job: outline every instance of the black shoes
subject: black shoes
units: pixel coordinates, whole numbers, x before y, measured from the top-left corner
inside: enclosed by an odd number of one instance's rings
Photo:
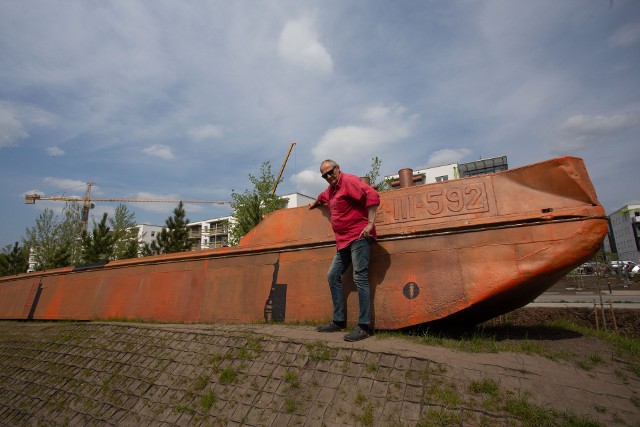
[[[344,340],[349,342],[353,342],[362,340],[370,337],[372,333],[358,325],[357,324],[352,331],[344,336]],[[317,332],[337,332],[346,330],[344,326],[331,320],[327,325],[323,325],[316,328]]]
[[[317,332],[334,332],[343,331],[345,330],[345,326],[341,326],[333,321],[332,321],[327,324],[328,325],[323,325],[316,328]]]
[[[352,331],[344,336],[344,340],[349,342],[353,342],[362,340],[367,338],[371,336],[371,334],[367,331],[359,326],[356,326]]]

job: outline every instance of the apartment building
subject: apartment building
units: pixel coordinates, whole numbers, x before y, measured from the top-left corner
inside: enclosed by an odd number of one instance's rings
[[[611,245],[612,249],[617,252],[619,260],[627,261],[640,262],[640,205],[635,204],[624,206],[615,212],[609,215],[610,235],[613,241]]]
[[[196,250],[228,246],[229,242],[229,232],[235,222],[235,218],[231,215],[222,217],[189,223],[187,227],[189,231],[189,238],[192,243],[192,250]],[[313,202],[315,199],[299,193],[287,194],[279,197],[289,200],[286,208],[290,208],[307,205]]]
[[[235,222],[235,218],[231,216],[222,217],[189,223],[187,226],[189,233],[189,238],[192,243],[192,250],[197,250],[211,248],[216,248],[228,246],[229,242],[229,231]]]
[[[153,241],[157,239],[158,234],[160,233],[163,228],[162,226],[153,225],[149,224],[139,224],[134,227],[138,230],[137,237],[139,242],[141,246],[145,243],[149,244]]]
[[[412,171],[413,177],[413,184],[416,185],[439,182],[455,179],[468,177],[502,171],[508,169],[508,164],[506,155],[464,163],[453,163]],[[400,174],[385,176],[385,180],[390,179],[398,185],[397,181],[399,178]]]

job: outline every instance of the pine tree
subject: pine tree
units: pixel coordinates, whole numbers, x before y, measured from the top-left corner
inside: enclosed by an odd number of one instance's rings
[[[143,248],[143,256],[183,252],[191,250],[191,243],[189,239],[189,235],[187,225],[189,221],[186,216],[182,200],[173,212],[173,216],[168,218],[165,222],[165,226],[157,236],[156,240],[152,241],[151,244],[146,244]]]
[[[67,243],[62,243],[56,246],[51,258],[51,268],[59,268],[80,264],[81,262],[71,263],[72,251],[70,245]]]
[[[112,259],[114,247],[114,235],[110,232],[110,228],[106,225],[108,214],[104,213],[101,221],[97,225],[94,220],[92,234],[85,233],[83,236],[83,241],[82,254],[83,262],[87,264],[96,263],[106,263]]]
[[[28,270],[28,254],[25,247],[20,247],[18,242],[15,242],[13,248],[9,245],[3,249],[3,253],[0,253],[0,276],[13,275],[24,273]]]
[[[233,201],[231,205],[234,210],[234,216],[236,223],[230,231],[230,243],[237,244],[241,238],[258,224],[264,217],[273,212],[283,208],[287,205],[287,200],[272,194],[272,191],[276,184],[277,178],[272,174],[270,162],[266,161],[261,165],[261,174],[259,178],[249,174],[249,178],[255,188],[251,191],[247,190],[242,194],[238,194],[232,191],[232,195]]]

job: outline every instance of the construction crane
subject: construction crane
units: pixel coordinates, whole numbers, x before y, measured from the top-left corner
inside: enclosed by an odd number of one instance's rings
[[[182,202],[186,204],[230,204],[230,201],[214,200],[184,199],[141,198],[101,198],[91,197],[91,189],[94,182],[88,182],[84,198],[65,196],[52,197],[42,196],[38,194],[29,194],[25,195],[25,204],[34,204],[38,200],[83,202],[82,223],[83,232],[87,230],[89,211],[96,206],[91,202],[118,202],[129,203],[152,202],[160,202],[171,203]]]
[[[276,190],[283,172],[287,163],[289,157],[293,147],[296,143],[295,141],[292,141],[290,145],[286,156],[274,185],[274,187],[272,191],[272,196],[275,195]]]

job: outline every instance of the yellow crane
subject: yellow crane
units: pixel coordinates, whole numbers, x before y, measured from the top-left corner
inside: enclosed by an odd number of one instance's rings
[[[286,156],[274,185],[274,187],[271,194],[275,195],[276,190],[281,177],[286,165],[291,152],[293,147],[296,143],[295,141],[292,141],[290,145]]]
[[[176,203],[181,201],[186,204],[229,204],[232,202],[219,200],[182,199],[145,198],[103,198],[91,197],[91,189],[94,182],[88,182],[84,198],[67,196],[58,196],[54,197],[42,196],[38,194],[25,194],[25,204],[34,204],[37,200],[60,201],[69,201],[82,202],[83,206],[82,219],[83,231],[87,231],[87,227],[90,209],[96,206],[91,202],[119,202],[128,203],[151,202],[155,202]]]

